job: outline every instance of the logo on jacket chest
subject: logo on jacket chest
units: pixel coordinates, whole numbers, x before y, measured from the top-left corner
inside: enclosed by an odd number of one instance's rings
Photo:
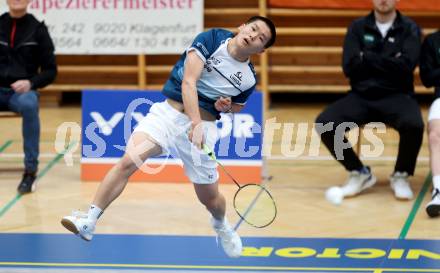
[[[242,72],[239,71],[235,73],[230,75],[230,79],[236,84],[239,86],[241,86],[242,82],[242,78],[243,76]]]
[[[365,34],[364,37],[363,36],[365,42],[369,43],[373,43],[375,41],[375,37],[373,35],[369,34]]]

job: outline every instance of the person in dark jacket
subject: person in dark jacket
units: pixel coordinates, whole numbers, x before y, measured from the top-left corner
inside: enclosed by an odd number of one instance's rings
[[[54,81],[57,73],[57,67],[54,52],[54,45],[46,27],[43,22],[39,22],[33,15],[27,13],[27,7],[31,0],[6,0],[10,11],[0,16],[0,110],[7,110],[19,113],[23,118],[22,127],[25,171],[21,182],[18,187],[18,191],[23,194],[35,191],[35,182],[38,166],[40,127],[39,114],[39,106],[37,89],[45,86]]]
[[[421,146],[423,135],[424,125],[419,106],[414,97],[413,72],[418,62],[421,43],[421,32],[416,23],[396,10],[396,0],[372,0],[374,9],[369,15],[355,20],[349,27],[345,38],[343,50],[343,71],[350,81],[351,91],[343,98],[328,106],[317,118],[316,122],[333,128],[317,126],[317,130],[322,140],[331,153],[345,168],[350,174],[348,179],[341,189],[344,196],[353,196],[370,187],[376,183],[376,179],[369,168],[363,164],[355,153],[343,134],[355,125],[359,126],[372,122],[382,122],[397,130],[400,136],[400,140],[394,172],[390,178],[390,185],[397,199],[409,200],[414,197],[407,177],[414,174],[417,156]]]
[[[428,134],[429,138],[430,160],[433,182],[432,200],[427,204],[426,211],[430,217],[437,217],[440,213],[440,30],[427,36],[422,45],[420,61],[420,76],[423,83],[426,87],[435,87],[435,99],[430,108],[428,118]]]

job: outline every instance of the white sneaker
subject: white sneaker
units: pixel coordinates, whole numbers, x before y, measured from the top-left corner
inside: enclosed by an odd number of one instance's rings
[[[88,219],[88,215],[86,213],[78,211],[74,211],[73,210],[72,215],[63,217],[61,221],[61,224],[68,230],[75,234],[80,236],[83,240],[89,241],[92,239],[94,230],[95,230],[95,225],[92,221]]]
[[[211,218],[211,224],[220,239],[221,244],[225,253],[232,258],[237,258],[241,256],[242,250],[242,243],[240,238],[236,231],[230,226],[226,219],[222,224],[218,225],[216,220],[213,218]]]
[[[365,167],[363,171],[359,171],[355,170],[350,172],[349,177],[345,184],[341,187],[344,197],[347,196],[354,196],[358,194],[364,190],[369,188],[373,186],[376,182],[376,178],[371,172],[369,167]]]
[[[398,199],[409,200],[413,198],[413,193],[410,187],[410,184],[408,178],[408,174],[405,172],[395,172],[390,178],[390,185],[391,187],[394,191],[395,197]]]
[[[439,216],[440,212],[440,190],[436,188],[434,188],[432,195],[432,200],[427,204],[426,209],[427,214],[431,217],[434,217]]]

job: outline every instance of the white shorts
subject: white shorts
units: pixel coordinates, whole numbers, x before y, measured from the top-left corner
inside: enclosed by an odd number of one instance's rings
[[[134,130],[134,132],[143,132],[147,134],[151,137],[161,146],[163,155],[170,155],[176,158],[180,158],[184,165],[185,173],[192,182],[198,184],[210,184],[215,183],[218,179],[217,163],[203,151],[195,147],[188,139],[188,133],[191,124],[188,116],[174,109],[167,101],[152,104],[149,112],[146,117],[142,119]],[[202,121],[204,131],[205,143],[212,151],[218,138],[218,130],[215,121]]]
[[[430,108],[428,118],[428,122],[435,119],[440,119],[440,98],[436,98],[438,99],[435,99]]]

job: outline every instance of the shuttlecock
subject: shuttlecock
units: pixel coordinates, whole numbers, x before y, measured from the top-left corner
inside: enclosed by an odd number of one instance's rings
[[[335,186],[328,189],[325,194],[326,199],[331,203],[335,205],[340,205],[342,202],[344,197],[342,189],[339,187],[338,187]]]

